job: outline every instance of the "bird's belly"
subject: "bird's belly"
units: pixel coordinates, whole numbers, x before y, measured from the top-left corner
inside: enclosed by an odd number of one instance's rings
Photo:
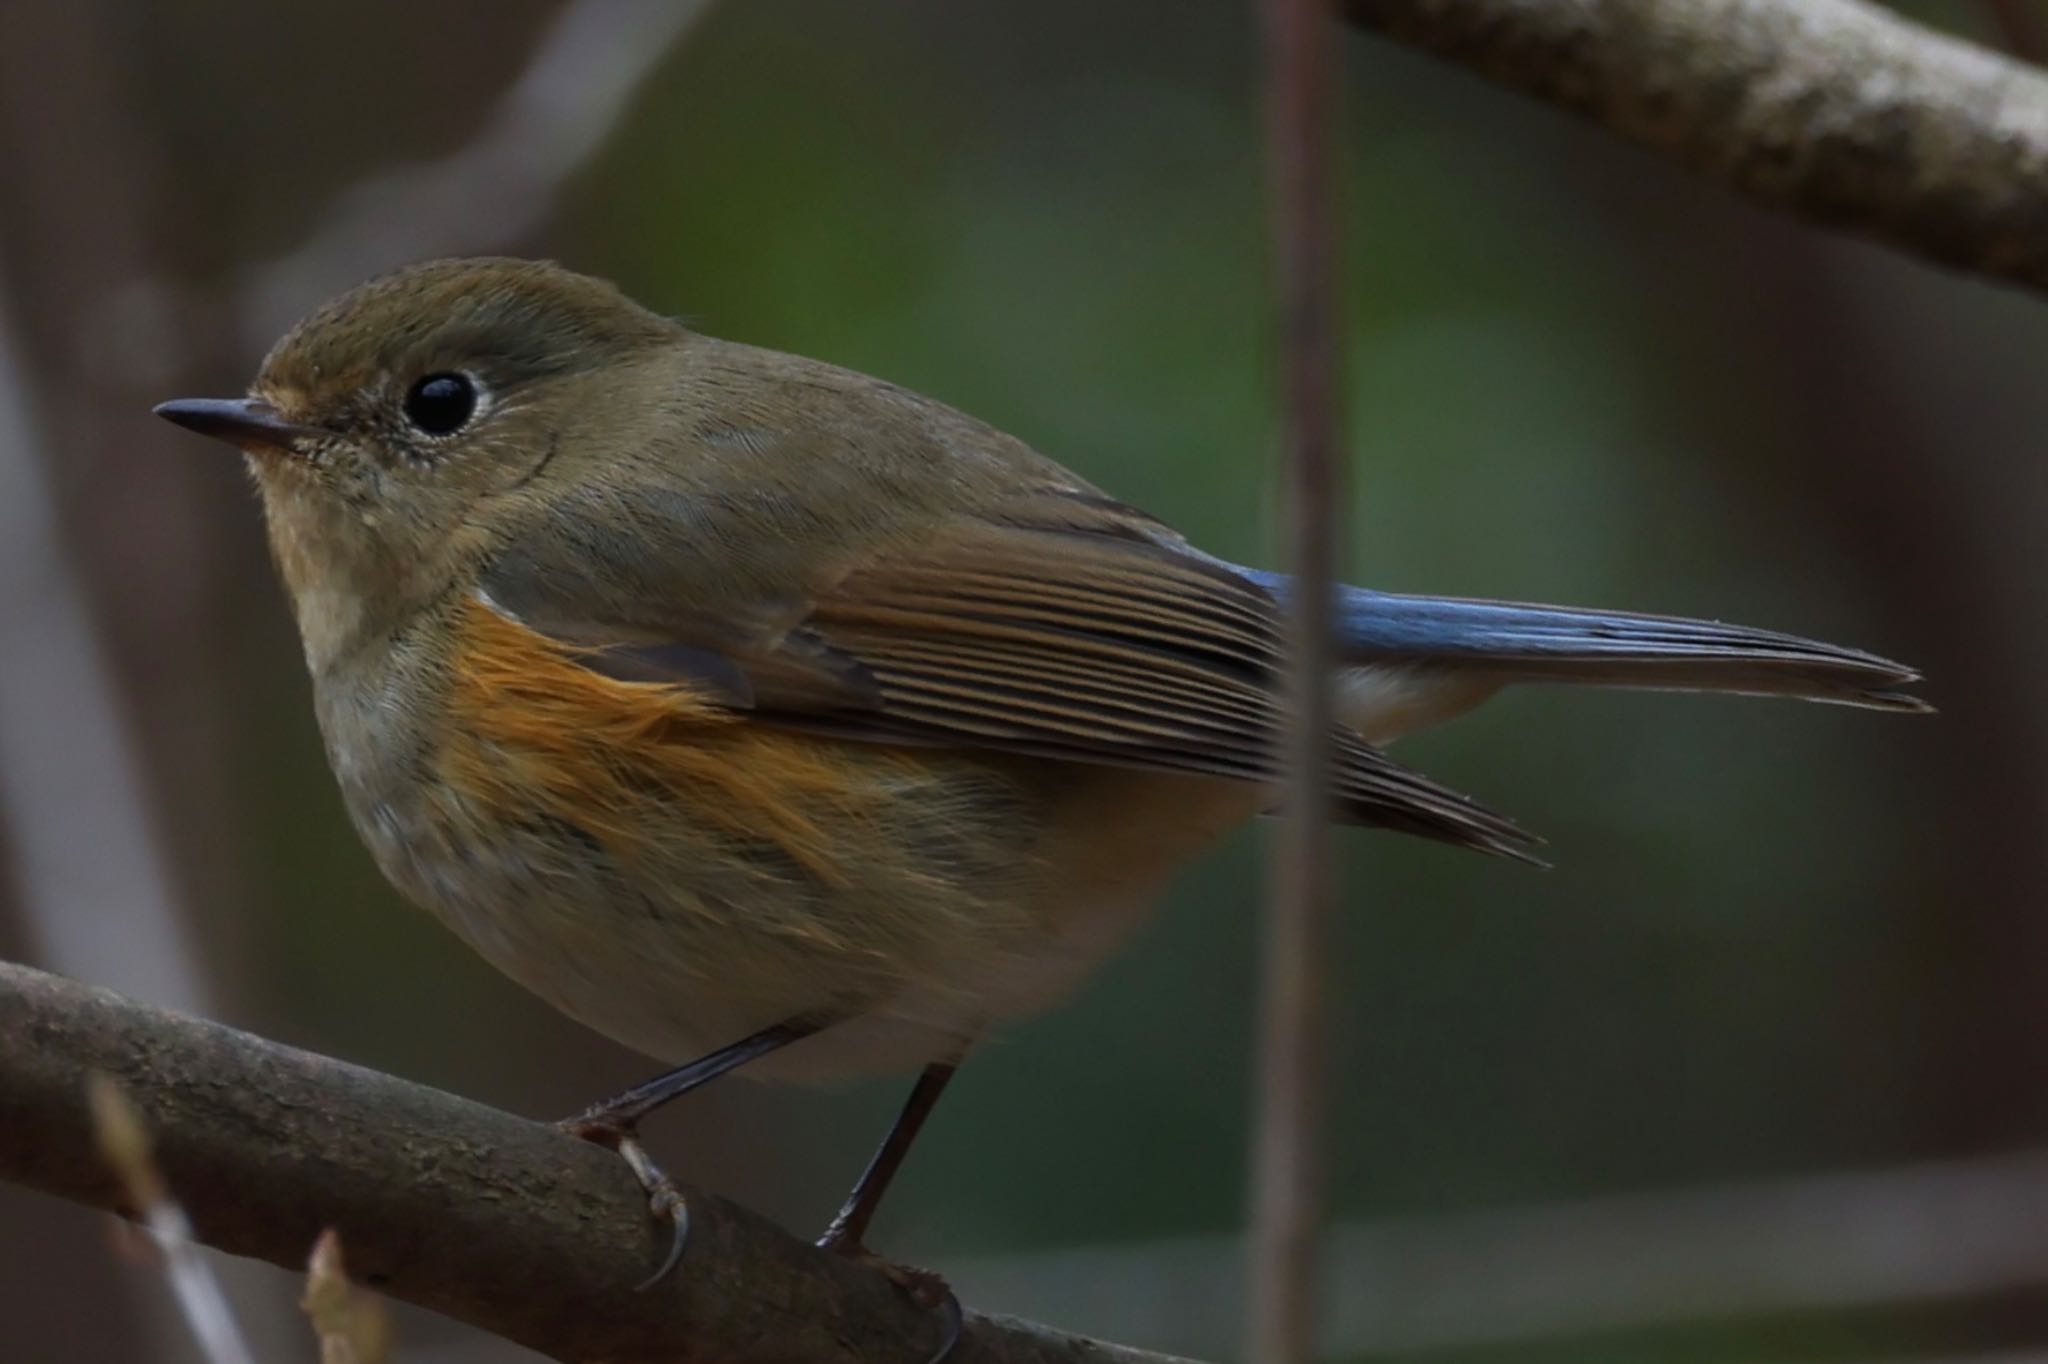
[[[1072,769],[1031,856],[1043,873],[1032,889],[1031,939],[1002,954],[964,955],[952,964],[944,989],[912,985],[863,1015],[753,1064],[750,1072],[767,1079],[818,1080],[908,1068],[951,1057],[1009,1023],[1032,1017],[1064,999],[1149,918],[1172,874],[1258,810],[1267,797],[1259,787],[1201,777],[1100,768]]]
[[[923,1000],[925,1032],[947,1025],[953,981],[962,994],[1031,943],[1026,886],[1035,871],[1022,845],[1005,847],[964,829],[956,837],[973,869],[930,858],[901,825],[919,821],[898,795],[888,830],[837,828],[808,859],[767,841],[740,837],[683,793],[656,791],[607,812],[604,835],[545,811],[479,816],[470,792],[444,788],[372,845],[390,878],[505,974],[588,1026],[665,1062],[680,1063],[768,1025],[807,1015],[871,1015],[902,997]]]
[[[442,783],[404,814],[388,804],[357,820],[388,876],[498,968],[573,1018],[667,1064],[687,1061],[761,1028],[803,1015],[836,1014],[844,1020],[746,1068],[755,1077],[821,1081],[917,1067],[1061,999],[1142,922],[1168,875],[1259,803],[1255,788],[1213,780],[1071,767],[992,767],[966,757],[830,744],[882,803],[824,840],[845,853],[817,865],[735,837],[674,789],[645,789],[639,806],[611,810],[610,823],[661,831],[621,842],[591,833],[546,810],[482,805],[472,782]],[[827,824],[848,805],[837,798],[807,816]]]
[[[1260,803],[1255,786],[952,749],[858,743],[767,726],[677,687],[616,682],[535,644],[522,628],[488,612],[471,612],[467,645],[443,670],[438,720],[390,747],[391,678],[322,690],[323,727],[351,816],[388,877],[510,977],[597,1031],[669,1063],[682,1063],[762,1028],[803,1017],[837,1020],[811,1039],[748,1069],[814,1079],[912,1065],[955,1051],[967,1037],[1052,1003],[1127,935],[1171,871]]]

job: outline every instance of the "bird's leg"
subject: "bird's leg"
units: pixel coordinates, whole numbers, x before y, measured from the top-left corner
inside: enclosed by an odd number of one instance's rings
[[[882,1199],[924,1123],[958,1067],[961,1055],[926,1066],[904,1105],[841,1208],[818,1241],[819,1246],[876,1267],[916,1303],[939,1313],[942,1325],[941,1341],[926,1364],[939,1364],[954,1350],[962,1330],[962,1312],[957,1298],[940,1275],[887,1260],[865,1247],[865,1235]]]
[[[882,1199],[922,1127],[958,1067],[958,1059],[928,1065],[921,1074],[904,1105],[847,1198],[817,1243],[820,1247],[851,1256],[865,1255],[864,1237]]]
[[[637,1140],[637,1124],[658,1107],[750,1061],[818,1032],[830,1019],[798,1018],[768,1027],[589,1108],[557,1125],[572,1135],[617,1150],[649,1196],[651,1212],[673,1223],[670,1251],[656,1271],[638,1287],[644,1290],[661,1281],[677,1265],[689,1237],[689,1209],[678,1187]]]
[[[773,1025],[595,1105],[560,1124],[575,1135],[609,1145],[613,1133],[630,1130],[655,1109],[744,1064],[820,1031],[830,1019],[802,1017]]]

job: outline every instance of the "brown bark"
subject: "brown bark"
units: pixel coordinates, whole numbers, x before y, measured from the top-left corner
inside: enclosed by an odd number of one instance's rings
[[[106,1071],[128,1089],[154,1131],[160,1166],[204,1243],[299,1270],[323,1227],[338,1228],[354,1277],[389,1294],[463,1320],[565,1361],[920,1361],[937,1346],[940,1325],[875,1271],[813,1248],[740,1207],[691,1189],[692,1235],[680,1267],[651,1292],[633,1287],[662,1259],[668,1230],[650,1218],[640,1189],[617,1156],[536,1123],[418,1085],[11,964],[0,963],[0,1178],[96,1207],[118,1211],[122,1192],[91,1140],[83,1077]],[[954,1364],[1171,1364],[1164,1356],[1100,1343],[1020,1321],[970,1314]]]
[[[1765,205],[1870,237],[1930,260],[2038,287],[2048,286],[2048,75],[2023,63],[1906,21],[1863,0],[1367,0],[1344,0],[1352,22],[1476,71],[1496,83],[1583,115],[1616,134]]]

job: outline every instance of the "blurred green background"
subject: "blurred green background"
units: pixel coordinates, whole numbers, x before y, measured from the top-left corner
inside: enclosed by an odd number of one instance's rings
[[[2038,1272],[1964,1272],[1971,1226],[1927,1220],[1892,1291],[1824,1291],[1827,1274],[1767,1232],[1814,1176],[1911,1177],[1917,1166],[2048,1147],[2042,588],[2048,306],[1763,215],[1570,121],[1356,33],[1344,41],[1352,505],[1344,509],[1356,577],[1386,587],[1724,616],[1866,646],[1925,667],[1937,721],[1738,700],[1526,692],[1401,752],[1549,837],[1548,874],[1383,836],[1348,836],[1335,1069],[1333,1217],[1411,1238],[1529,1203],[1550,1208],[1532,1260],[1340,1261],[1333,1358],[1752,1361],[2009,1357],[2048,1346],[2048,1219],[2007,1257]],[[239,390],[260,358],[219,300],[328,220],[340,190],[396,162],[445,156],[474,135],[561,8],[544,2],[279,7],[236,0],[12,4],[0,64],[0,291],[47,440],[28,452],[49,480],[218,1018],[540,1117],[564,1114],[652,1069],[529,1000],[384,887],[346,826],[315,735],[297,645],[239,469],[146,414],[157,398]],[[758,1],[720,4],[682,37],[520,251],[559,257],[709,331],[883,374],[1005,427],[1228,557],[1274,561],[1272,359],[1254,30],[1247,5]],[[1232,1305],[1191,1287],[1229,1274],[1242,1220],[1259,874],[1254,830],[1184,880],[1147,934],[1064,1010],[1012,1032],[964,1069],[882,1218],[879,1246],[956,1275],[970,1303],[1214,1356],[1234,1352]],[[677,1170],[808,1232],[821,1227],[904,1091],[898,1081],[825,1094],[724,1084],[662,1115],[651,1137]],[[187,1359],[150,1270],[111,1254],[100,1218],[0,1191],[0,1299],[14,1360]],[[1682,1190],[1709,1220],[1723,1195],[1760,1219],[1729,1248],[1757,1282],[1715,1297],[1697,1266],[1629,1308],[1628,1271],[1697,1229],[1653,1197],[1621,1234],[1569,1214]],[[120,916],[119,903],[47,905],[0,877],[0,950],[36,960],[39,914]],[[404,1318],[400,1359],[513,1360],[518,1352],[417,1314]],[[1584,1264],[1598,1301],[1513,1325],[1517,1283]],[[239,1275],[257,1322],[293,1358],[287,1278]],[[1975,3],[1916,8],[1952,31],[1986,37]],[[24,861],[19,830],[0,829],[0,869]]]

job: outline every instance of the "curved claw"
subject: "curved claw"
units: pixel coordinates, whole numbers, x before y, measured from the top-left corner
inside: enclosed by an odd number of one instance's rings
[[[669,1220],[673,1229],[669,1248],[657,1270],[634,1287],[636,1292],[645,1292],[663,1281],[679,1264],[689,1239],[691,1228],[690,1208],[677,1185],[639,1143],[630,1126],[622,1127],[583,1115],[556,1124],[563,1130],[576,1137],[613,1148],[627,1164],[649,1197],[649,1211],[655,1218]]]
[[[636,1293],[648,1291],[663,1281],[679,1264],[688,1241],[691,1228],[690,1211],[686,1200],[671,1186],[653,1192],[650,1196],[650,1211],[658,1217],[665,1217],[672,1222],[672,1235],[669,1249],[659,1268],[635,1286]]]
[[[660,1266],[647,1278],[637,1285],[635,1291],[645,1291],[660,1283],[676,1268],[686,1247],[691,1227],[691,1219],[687,1202],[673,1181],[631,1134],[617,1138],[616,1149],[649,1195],[649,1211],[655,1217],[669,1219],[673,1228],[670,1247]]]

